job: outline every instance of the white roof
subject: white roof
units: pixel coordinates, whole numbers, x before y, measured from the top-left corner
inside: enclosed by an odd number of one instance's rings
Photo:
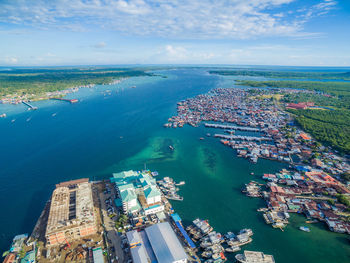
[[[168,222],[159,223],[146,228],[145,230],[153,250],[158,262],[165,263],[171,263],[176,261],[183,260],[187,259],[187,256],[182,245],[181,244],[178,239],[172,228]]]

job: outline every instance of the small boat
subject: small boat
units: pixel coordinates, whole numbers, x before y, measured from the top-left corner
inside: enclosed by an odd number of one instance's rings
[[[5,118],[7,116],[6,113],[4,113],[0,115],[0,118]]]
[[[58,114],[56,113],[54,113],[53,112],[52,117],[54,117]]]
[[[316,219],[312,220],[308,220],[304,222],[308,223],[316,223],[320,222]]]
[[[129,88],[136,88],[136,86],[132,86]]]
[[[209,133],[207,133],[206,136],[209,137],[212,135]]]
[[[204,140],[204,138],[202,137],[198,138],[201,140]]]
[[[30,117],[25,120],[28,122],[31,120],[31,117]]]
[[[169,149],[173,151],[174,149],[175,148],[171,145],[169,145]]]
[[[11,121],[13,124],[16,120],[17,119],[12,119]]]
[[[241,250],[242,249],[238,246],[230,246],[230,247],[225,249],[226,252],[233,253]]]
[[[298,228],[302,231],[306,232],[310,232],[311,231],[308,227],[302,226],[301,226]]]

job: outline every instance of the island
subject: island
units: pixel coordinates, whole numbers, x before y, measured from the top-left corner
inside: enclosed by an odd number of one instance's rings
[[[95,67],[86,67],[56,68],[18,68],[4,69],[0,70],[0,103],[7,103],[16,104],[29,101],[44,100],[52,98],[60,98],[69,93],[74,92],[83,87],[92,87],[95,85],[102,85],[115,84],[126,78],[136,76],[151,76],[154,74],[148,73],[143,69],[129,68]]]

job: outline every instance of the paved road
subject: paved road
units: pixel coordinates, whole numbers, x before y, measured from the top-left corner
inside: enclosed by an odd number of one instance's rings
[[[112,200],[114,200],[114,190],[111,186],[110,188],[112,192],[109,194],[100,193],[100,197],[102,209],[102,213],[104,218],[104,222],[107,233],[107,237],[112,242],[108,244],[114,247],[116,253],[112,253],[113,258],[115,259],[115,255],[119,256],[118,257],[118,262],[122,263],[127,262],[127,260],[125,256],[125,254],[121,247],[121,239],[116,232],[114,227],[115,223],[108,215],[105,200],[111,197]],[[113,205],[114,207],[114,202]]]

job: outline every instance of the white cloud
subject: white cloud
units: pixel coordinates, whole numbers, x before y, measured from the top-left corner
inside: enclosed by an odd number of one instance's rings
[[[8,56],[4,58],[4,62],[7,64],[11,64],[9,65],[13,64],[17,64],[18,62],[18,58],[16,57],[10,57]]]
[[[100,49],[106,47],[106,43],[104,42],[98,42],[100,43],[96,43],[96,44],[92,46],[95,48]]]
[[[87,30],[92,26],[137,35],[149,35],[162,37],[195,39],[210,38],[248,38],[262,36],[272,36],[277,35],[294,36],[302,31],[302,26],[306,19],[317,13],[327,12],[336,6],[336,2],[332,0],[324,0],[311,8],[315,11],[303,10],[305,19],[294,20],[290,21],[281,14],[279,7],[290,4],[293,0],[193,0],[70,0],[38,0],[34,1],[28,0],[5,0],[0,2],[0,22],[37,27],[44,29],[55,27],[64,30],[76,30],[80,31]]]

